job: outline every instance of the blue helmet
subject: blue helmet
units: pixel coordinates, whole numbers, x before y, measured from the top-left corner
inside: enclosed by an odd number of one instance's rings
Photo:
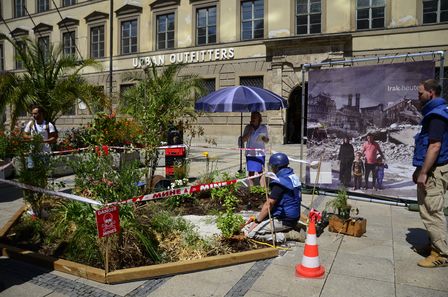
[[[269,163],[272,167],[280,168],[278,167],[284,167],[288,165],[289,163],[289,159],[287,155],[283,153],[276,153],[270,156]]]

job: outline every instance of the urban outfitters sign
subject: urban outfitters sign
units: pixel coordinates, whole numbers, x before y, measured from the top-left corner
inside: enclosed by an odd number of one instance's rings
[[[183,63],[194,63],[215,61],[226,60],[230,60],[234,58],[234,48],[222,48],[218,49],[214,49],[197,51],[193,51],[160,55],[133,58],[133,68],[139,68],[149,66],[154,64],[156,66],[161,66],[165,65],[168,61],[172,64]]]

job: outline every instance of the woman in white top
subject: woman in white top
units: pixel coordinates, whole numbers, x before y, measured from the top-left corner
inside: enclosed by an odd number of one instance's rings
[[[269,140],[268,131],[266,126],[261,124],[262,120],[262,115],[258,112],[252,112],[250,124],[245,127],[242,139],[243,142],[247,142],[246,147],[250,150],[246,150],[246,157],[247,169],[249,176],[253,176],[257,172],[261,174],[265,165],[265,145]]]

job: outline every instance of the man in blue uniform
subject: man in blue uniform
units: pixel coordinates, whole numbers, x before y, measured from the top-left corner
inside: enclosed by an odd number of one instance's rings
[[[421,111],[423,116],[421,132],[415,136],[415,148],[413,160],[413,165],[416,169],[413,175],[413,180],[417,185],[417,196],[420,215],[427,231],[430,239],[431,244],[430,255],[417,263],[422,267],[437,267],[448,266],[447,222],[443,212],[444,202],[444,196],[448,183],[448,106],[446,100],[440,97],[441,88],[436,80],[431,79],[420,83],[418,90],[419,100],[422,106]]]
[[[267,242],[272,241],[271,225],[269,219],[269,211],[271,212],[276,240],[278,242],[283,242],[286,240],[292,240],[304,242],[305,238],[305,232],[301,233],[295,230],[300,216],[301,193],[300,188],[301,185],[299,179],[295,174],[292,168],[288,167],[290,161],[285,153],[274,153],[269,160],[269,164],[272,170],[276,175],[278,179],[274,179],[269,183],[270,189],[269,199],[264,203],[260,212],[257,216],[248,221],[243,231],[248,237]]]

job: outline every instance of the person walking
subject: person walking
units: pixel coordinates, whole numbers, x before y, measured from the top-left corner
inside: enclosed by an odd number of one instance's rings
[[[253,176],[256,172],[260,174],[262,173],[265,165],[265,145],[269,140],[268,132],[267,127],[263,124],[261,124],[262,120],[261,113],[257,112],[252,112],[251,117],[250,124],[245,127],[244,132],[242,136],[242,142],[247,142],[246,147],[246,162],[248,174],[249,176]]]
[[[369,187],[368,181],[370,173],[372,173],[372,188],[376,191],[376,173],[377,155],[380,154],[384,161],[385,159],[384,155],[378,143],[374,139],[373,134],[369,133],[367,135],[367,139],[364,143],[362,147],[362,152],[365,158],[365,187],[366,191]]]
[[[269,160],[269,164],[272,170],[276,175],[278,179],[274,179],[269,183],[270,191],[269,197],[263,205],[261,210],[257,216],[248,220],[242,230],[247,237],[266,242],[272,241],[271,225],[269,219],[269,212],[271,212],[276,242],[282,242],[289,240],[304,242],[306,236],[304,231],[301,233],[297,223],[300,217],[301,191],[301,184],[293,169],[289,167],[289,160],[286,154],[282,153],[274,153]]]
[[[339,162],[340,160],[339,180],[345,187],[349,187],[351,182],[351,177],[352,166],[354,158],[354,149],[352,144],[350,144],[350,140],[349,137],[344,137],[343,142],[340,147],[338,157]]]
[[[447,222],[443,211],[444,203],[444,196],[448,183],[448,105],[445,99],[440,97],[441,87],[437,81],[433,79],[429,79],[419,84],[418,89],[418,95],[421,106],[421,111],[423,118],[421,123],[422,127],[420,132],[415,137],[415,146],[413,160],[413,166],[416,168],[413,174],[413,180],[417,185],[417,197],[420,215],[421,218],[430,238],[430,245],[426,250],[431,254],[417,263],[419,266],[428,268],[437,267],[448,266]]]

